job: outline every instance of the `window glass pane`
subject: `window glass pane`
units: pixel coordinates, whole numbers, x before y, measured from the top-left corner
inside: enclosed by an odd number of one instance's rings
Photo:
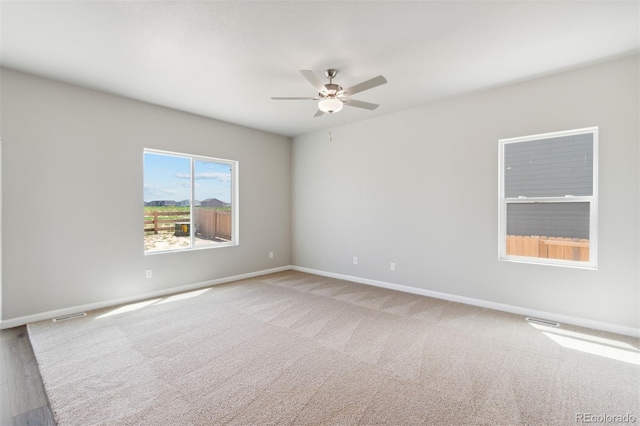
[[[182,249],[190,247],[190,229],[191,167],[189,158],[144,152],[144,230],[145,237],[144,242],[145,252]]]
[[[195,160],[194,165],[194,172],[195,182],[194,197],[195,245],[204,245],[230,241],[232,234],[232,207],[231,203],[232,185],[232,169],[230,164],[201,160]]]
[[[505,198],[532,197],[563,197],[567,195],[580,196],[593,196],[593,133],[586,133],[574,135],[522,142],[508,143],[504,146],[504,188]]]
[[[515,203],[507,204],[507,255],[539,257],[581,261],[589,261],[589,234],[590,204],[586,202],[575,202],[571,203]]]
[[[144,154],[144,253],[230,245],[237,243],[237,225],[233,220],[233,215],[237,215],[235,199],[235,188],[234,175],[237,162],[177,153],[164,153],[145,149]]]

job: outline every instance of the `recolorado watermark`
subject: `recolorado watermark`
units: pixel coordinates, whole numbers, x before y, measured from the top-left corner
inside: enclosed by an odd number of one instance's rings
[[[623,423],[630,424],[635,423],[639,420],[635,415],[629,414],[604,414],[582,413],[576,413],[576,418],[575,416],[576,423],[591,424],[616,424],[614,423],[623,424]]]

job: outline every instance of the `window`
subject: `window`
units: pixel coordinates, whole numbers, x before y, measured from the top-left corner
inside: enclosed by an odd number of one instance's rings
[[[237,173],[239,164],[235,161],[144,149],[144,253],[149,253],[218,247],[238,244],[238,236]]]
[[[499,258],[505,260],[591,268],[597,268],[597,160],[598,128],[591,128],[499,140]]]

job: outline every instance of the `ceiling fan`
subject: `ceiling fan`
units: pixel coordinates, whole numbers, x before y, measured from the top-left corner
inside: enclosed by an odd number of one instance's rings
[[[324,74],[329,80],[329,84],[323,84],[321,80],[317,78],[312,70],[300,70],[300,72],[313,86],[318,92],[317,97],[272,97],[271,100],[318,100],[318,110],[313,117],[317,117],[327,113],[331,114],[340,111],[344,105],[372,110],[374,110],[380,105],[351,99],[348,96],[382,85],[388,81],[381,75],[368,80],[345,89],[338,84],[334,84],[332,80],[336,77],[338,70],[334,69],[327,69]]]

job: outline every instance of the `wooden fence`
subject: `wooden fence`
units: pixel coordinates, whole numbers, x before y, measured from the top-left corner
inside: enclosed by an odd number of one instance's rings
[[[171,231],[175,230],[175,222],[184,222],[188,223],[189,221],[190,212],[186,211],[156,211],[152,212],[144,212],[144,232],[154,232],[155,235],[160,231]],[[179,218],[169,219],[165,218],[173,216],[184,216]],[[165,227],[166,223],[171,225]],[[152,227],[148,227],[148,225],[152,225]]]
[[[585,239],[553,237],[537,236],[523,236],[507,235],[507,255],[560,259],[579,261],[589,261],[589,240]]]
[[[195,208],[194,213],[194,217],[197,235],[209,238],[219,238],[229,240],[231,239],[231,212],[212,209],[199,208]],[[175,224],[180,223],[189,224],[190,220],[190,212],[186,211],[154,211],[154,212],[144,212],[144,231],[156,234],[161,231],[175,231]],[[166,217],[175,217],[170,220]]]
[[[202,236],[212,238],[219,238],[227,240],[231,240],[232,223],[231,218],[231,212],[211,209],[197,208],[194,211],[194,217],[197,233]]]

